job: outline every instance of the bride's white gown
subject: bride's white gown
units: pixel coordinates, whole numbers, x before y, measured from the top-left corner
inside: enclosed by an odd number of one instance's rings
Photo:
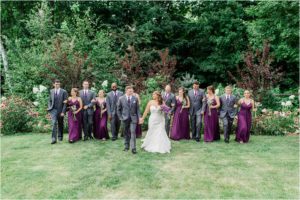
[[[144,139],[142,140],[143,142],[141,147],[145,150],[149,152],[168,153],[170,153],[171,147],[171,143],[166,133],[165,128],[165,120],[164,115],[161,111],[161,109],[158,105],[158,107],[151,105],[150,108],[150,112],[151,112],[148,125],[148,130],[146,135]]]

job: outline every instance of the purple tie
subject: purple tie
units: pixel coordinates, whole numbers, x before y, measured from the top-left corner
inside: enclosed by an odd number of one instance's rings
[[[58,94],[58,90],[55,90],[55,96],[59,95]]]
[[[128,97],[128,104],[130,104],[130,97]]]

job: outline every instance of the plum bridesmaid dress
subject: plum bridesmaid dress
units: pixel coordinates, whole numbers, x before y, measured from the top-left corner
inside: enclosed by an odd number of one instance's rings
[[[211,142],[216,140],[220,140],[219,123],[218,111],[217,108],[212,108],[211,111],[211,115],[209,115],[209,110],[208,105],[206,105],[204,115],[204,141],[207,142]],[[214,106],[217,104],[215,98],[212,101],[212,105]]]
[[[252,108],[252,104],[247,104],[244,102],[242,102],[240,110],[238,114],[237,127],[236,132],[236,136],[235,140],[238,142],[242,142],[246,143],[248,142],[250,137],[250,133],[252,118],[251,110]]]
[[[182,109],[182,112],[181,109],[183,105],[182,103],[178,98],[176,101],[176,109],[174,115],[171,133],[169,137],[173,140],[190,139],[190,135],[189,116],[189,109],[187,108]]]
[[[142,136],[142,128],[141,124],[137,124],[136,129],[136,138],[141,138]]]
[[[102,115],[102,118],[100,115],[102,109],[106,109],[106,102],[104,101],[100,103],[98,100],[96,104],[96,109],[94,113],[94,137],[97,139],[109,139],[109,136],[107,127],[108,115],[106,110]]]
[[[75,142],[75,141],[79,140],[80,135],[81,131],[81,125],[82,117],[81,112],[77,113],[74,118],[73,114],[72,109],[69,109],[68,114],[68,127],[69,137],[69,141]],[[78,100],[76,99],[75,101],[71,100],[68,100],[68,105],[69,107],[76,106],[76,110],[78,110],[80,108],[80,104]]]

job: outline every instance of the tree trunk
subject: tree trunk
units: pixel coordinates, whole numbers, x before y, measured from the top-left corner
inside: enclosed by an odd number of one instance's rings
[[[0,51],[2,59],[4,69],[5,79],[9,88],[10,93],[12,93],[11,81],[10,76],[8,70],[8,66],[7,55],[3,45],[1,37],[0,38]]]

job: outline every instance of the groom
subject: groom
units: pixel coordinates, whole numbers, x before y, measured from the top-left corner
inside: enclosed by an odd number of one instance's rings
[[[141,116],[139,106],[138,99],[134,96],[133,95],[133,90],[132,86],[127,86],[125,89],[125,95],[119,98],[117,105],[117,114],[119,118],[123,124],[125,137],[125,146],[124,151],[128,151],[129,149],[129,144],[133,154],[136,154],[136,127],[139,122]]]

